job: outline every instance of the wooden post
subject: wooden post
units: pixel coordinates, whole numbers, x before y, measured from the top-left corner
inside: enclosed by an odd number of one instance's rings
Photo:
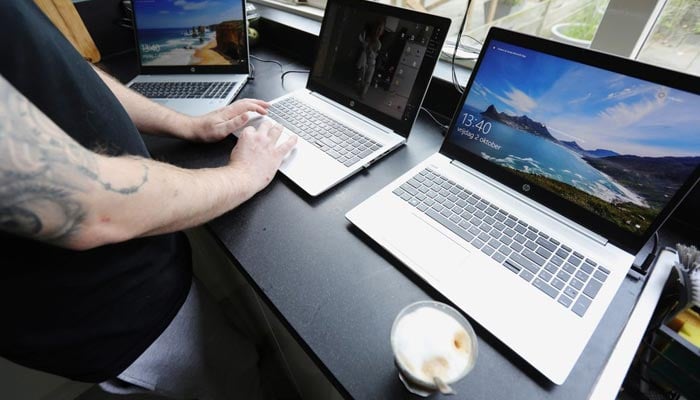
[[[84,24],[71,0],[33,0],[37,5],[80,53],[85,59],[92,63],[98,63],[101,57],[99,51]]]

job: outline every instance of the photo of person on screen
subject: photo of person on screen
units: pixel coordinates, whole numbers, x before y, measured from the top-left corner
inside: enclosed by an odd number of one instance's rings
[[[384,32],[385,22],[383,18],[380,18],[371,23],[366,24],[364,29],[360,34],[358,38],[362,49],[356,63],[357,73],[357,83],[358,91],[361,96],[365,95],[370,87],[375,70],[378,55],[382,47],[381,38]]]

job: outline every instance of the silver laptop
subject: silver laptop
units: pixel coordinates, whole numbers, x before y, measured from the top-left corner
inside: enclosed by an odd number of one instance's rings
[[[290,94],[272,101],[269,117],[283,125],[287,134],[293,131],[301,140],[282,164],[280,171],[313,197],[320,194],[406,142],[423,100],[450,23],[449,19],[368,1],[346,0],[329,0],[326,7],[316,57],[305,89]]]
[[[246,22],[245,2],[241,0],[223,0],[212,2],[132,0],[137,52],[140,69],[138,76],[129,82],[128,86],[157,102],[182,113],[190,115],[200,115],[213,111],[230,103],[246,83],[249,76],[248,40]]]
[[[700,114],[700,79],[619,58],[494,28],[489,34],[440,151],[436,153],[347,213],[346,217],[554,383],[564,383],[631,266],[635,255],[696,183],[700,174]]]

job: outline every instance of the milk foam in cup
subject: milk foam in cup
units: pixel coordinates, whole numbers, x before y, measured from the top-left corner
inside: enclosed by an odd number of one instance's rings
[[[391,331],[391,343],[397,365],[402,375],[413,383],[432,390],[438,389],[433,378],[437,377],[448,384],[455,382],[464,377],[474,366],[477,356],[477,345],[476,336],[469,322],[453,308],[445,304],[432,301],[421,301],[407,306],[397,316]]]

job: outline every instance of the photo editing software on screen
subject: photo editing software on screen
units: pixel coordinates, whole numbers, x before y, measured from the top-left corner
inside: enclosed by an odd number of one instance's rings
[[[243,20],[241,0],[204,1],[162,0],[132,0],[137,29],[137,38],[142,66],[170,66],[235,65],[245,61],[246,52],[245,45],[245,37],[246,31]]]
[[[700,96],[646,81],[501,42],[493,41],[486,52],[448,140],[457,145],[601,216],[627,231],[641,235],[700,162],[700,136],[696,133],[700,122]]]
[[[322,81],[324,85],[359,103],[363,103],[397,120],[407,119],[420,104],[425,88],[414,87],[418,73],[425,59],[436,59],[439,55],[439,47],[436,41],[438,34],[434,27],[345,6],[341,1],[327,7],[319,50],[313,71],[315,79]]]

